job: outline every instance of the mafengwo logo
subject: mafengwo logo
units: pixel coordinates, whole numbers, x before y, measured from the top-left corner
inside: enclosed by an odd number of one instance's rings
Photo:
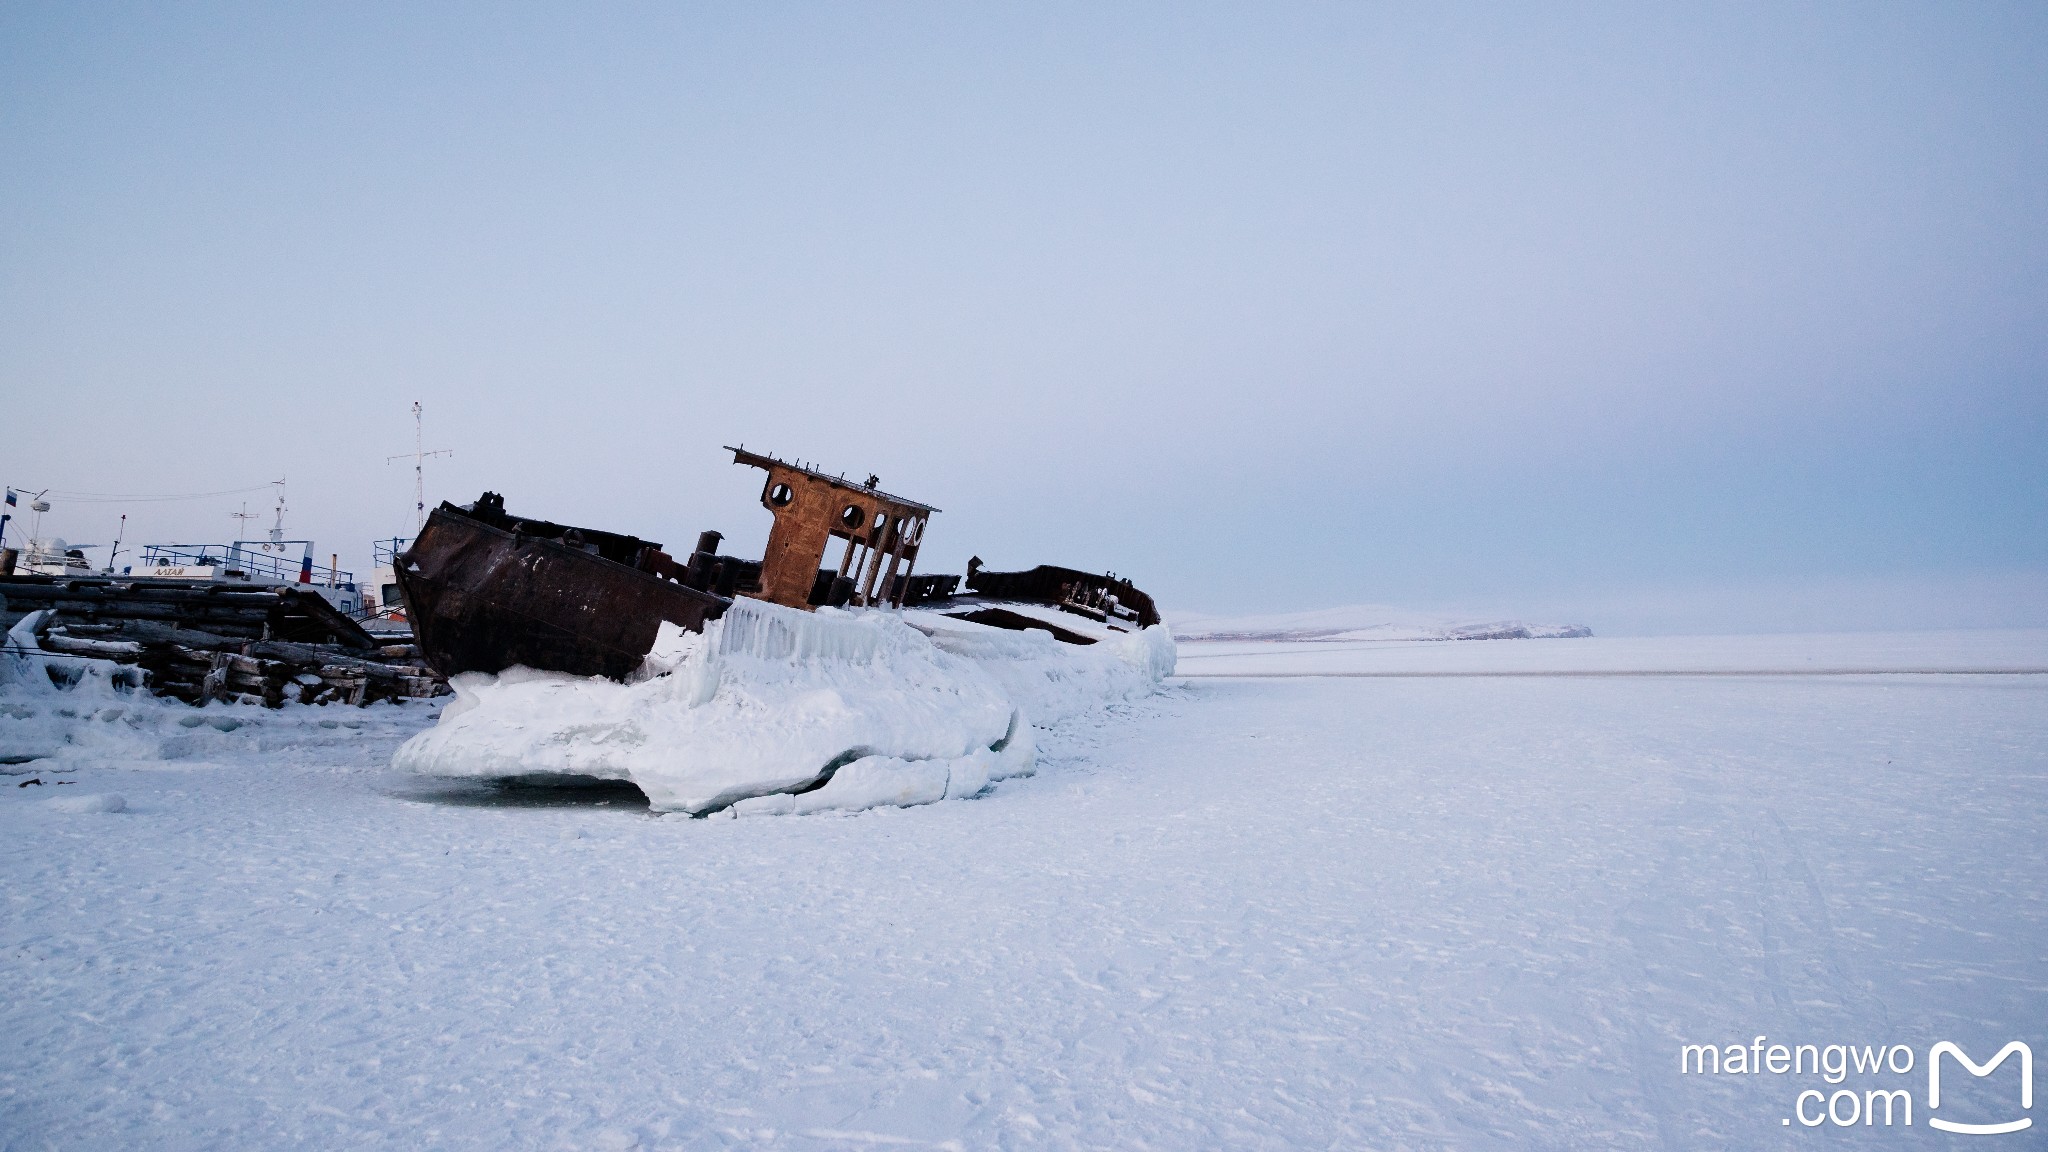
[[[1942,1057],[1949,1054],[1974,1077],[1987,1077],[2011,1055],[2018,1054],[2020,1073],[2020,1111],[2031,1110],[2033,1078],[2031,1049],[2020,1041],[2010,1042],[1986,1064],[1978,1065],[1953,1042],[1944,1041],[1934,1045],[1929,1054],[1929,1075],[1928,1106],[1930,1112],[1940,1107]],[[2000,1123],[1980,1124],[1958,1122],[1930,1116],[1928,1123],[1939,1130],[1974,1135],[1994,1135],[2020,1131],[2031,1126],[2031,1116],[2022,1116],[2016,1119]]]
[[[1681,1045],[1680,1074],[1731,1076],[1768,1075],[1817,1076],[1833,1091],[1806,1087],[1791,1099],[1791,1115],[1781,1118],[1782,1125],[1853,1127],[1913,1125],[1914,1099],[1910,1089],[1894,1079],[1837,1088],[1852,1075],[1902,1077],[1914,1071],[1917,1054],[1906,1045],[1773,1045],[1761,1034],[1748,1045]],[[1981,1064],[1951,1040],[1931,1045],[1926,1056],[1927,1082],[1924,1118],[1928,1126],[1947,1133],[1991,1137],[2023,1131],[2032,1127],[2033,1073],[2031,1048],[2014,1039]],[[1990,1078],[2015,1054],[2018,1076],[2017,1109],[2007,1106],[2003,1117],[1960,1116],[1954,1098],[1958,1072],[1973,1078]],[[1952,1107],[1941,1116],[1944,1069],[1950,1077]],[[1993,1107],[1982,1092],[1959,1104],[1964,1108]]]

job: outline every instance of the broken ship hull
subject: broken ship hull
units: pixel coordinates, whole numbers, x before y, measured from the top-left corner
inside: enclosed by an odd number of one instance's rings
[[[444,678],[465,672],[495,673],[516,666],[625,680],[640,668],[664,620],[694,632],[722,614],[736,596],[748,596],[803,611],[816,607],[922,607],[999,629],[1043,629],[1064,642],[1081,645],[1161,623],[1153,600],[1125,579],[1051,565],[1014,573],[982,571],[978,557],[970,562],[966,582],[975,594],[960,598],[958,575],[912,574],[928,520],[937,508],[882,492],[874,476],[859,484],[804,466],[735,448],[735,462],[767,470],[760,503],[775,519],[763,560],[718,555],[720,532],[705,531],[682,563],[643,538],[511,515],[499,493],[487,492],[471,505],[440,504],[393,570],[423,657]]]
[[[607,558],[588,547],[499,527],[446,503],[434,511],[409,550],[393,565],[423,657],[444,677],[467,671],[496,673],[514,665],[622,679],[632,674],[652,647],[663,620],[695,632],[723,613],[730,601],[667,577]]]
[[[966,583],[975,594],[988,599],[1040,603],[1099,621],[1121,619],[1142,628],[1162,622],[1152,598],[1124,579],[1046,564],[1018,572],[996,572],[978,569],[978,561],[970,566]]]

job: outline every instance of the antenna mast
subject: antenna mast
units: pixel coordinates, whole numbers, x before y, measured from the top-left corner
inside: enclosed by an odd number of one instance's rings
[[[416,531],[424,528],[424,498],[423,465],[424,459],[439,456],[452,456],[452,450],[423,451],[423,429],[422,404],[416,400],[412,406],[416,426],[415,449],[414,453],[397,455],[386,458],[388,463],[411,457],[415,464],[415,492],[418,523]]]
[[[38,550],[43,548],[40,535],[40,515],[50,509],[50,503],[43,498],[50,489],[46,489],[37,493],[32,497],[30,506],[34,516],[30,534],[30,550],[32,555]]]
[[[277,490],[276,496],[277,500],[275,511],[276,520],[273,527],[270,531],[270,539],[273,544],[281,544],[283,537],[282,518],[287,509],[285,499],[285,491],[286,479],[281,479],[273,483]]]

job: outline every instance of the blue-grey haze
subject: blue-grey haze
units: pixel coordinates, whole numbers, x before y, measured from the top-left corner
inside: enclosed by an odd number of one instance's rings
[[[0,6],[0,483],[72,492],[183,493],[290,480],[290,526],[365,568],[370,538],[411,530],[410,403],[427,405],[430,501],[500,489],[514,508],[687,544],[706,526],[754,549],[766,531],[755,475],[718,450],[738,441],[859,474],[940,506],[924,568],[1059,562],[1131,574],[1173,607],[1229,612],[1368,602],[1572,618],[1606,630],[2048,624],[2048,9],[2038,5],[88,5]],[[97,544],[127,510],[130,540],[227,537],[240,498],[173,504],[59,502],[45,527]]]

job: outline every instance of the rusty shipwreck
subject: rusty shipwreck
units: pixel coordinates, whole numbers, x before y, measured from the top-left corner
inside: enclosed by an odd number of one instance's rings
[[[508,512],[502,495],[488,492],[468,506],[441,503],[394,567],[423,659],[442,676],[523,667],[623,679],[640,667],[664,622],[699,632],[741,595],[789,607],[915,607],[1002,629],[1040,629],[1067,643],[1083,644],[1161,622],[1152,599],[1125,579],[1054,566],[1002,572],[984,570],[977,557],[961,575],[915,573],[918,553],[935,507],[882,491],[875,476],[862,483],[760,453],[729,447],[736,463],[765,471],[759,501],[774,517],[761,560],[721,554],[722,534],[707,530],[682,560],[640,537],[520,517]]]

